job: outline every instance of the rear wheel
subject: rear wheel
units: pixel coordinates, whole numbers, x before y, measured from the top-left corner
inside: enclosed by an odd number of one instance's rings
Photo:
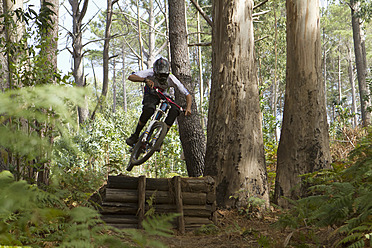
[[[135,145],[131,154],[130,162],[129,163],[126,170],[130,171],[133,167],[134,166],[139,165],[143,163],[149,159],[155,151],[159,149],[162,143],[162,142],[166,135],[167,131],[167,125],[163,122],[156,122],[152,127],[145,142],[142,142],[143,133],[140,137],[139,140],[136,145]]]

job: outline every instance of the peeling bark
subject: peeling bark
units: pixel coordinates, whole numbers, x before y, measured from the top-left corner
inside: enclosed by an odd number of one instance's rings
[[[295,199],[305,194],[306,187],[302,187],[300,175],[331,167],[330,166],[331,159],[329,149],[329,143],[328,128],[325,104],[324,89],[324,84],[322,80],[321,63],[321,46],[319,20],[319,2],[315,0],[295,1],[297,0],[287,0],[287,76],[284,111],[282,128],[278,151],[278,160],[275,193],[275,202],[284,207],[288,206],[288,202],[283,197]]]
[[[211,92],[208,116],[208,127],[206,161],[206,168],[205,175],[210,175],[216,178],[217,190],[217,204],[223,207],[237,207],[246,205],[249,197],[257,197],[263,199],[269,206],[269,193],[264,153],[262,129],[262,116],[259,104],[258,84],[254,53],[253,21],[252,16],[253,1],[239,0],[230,1],[216,0],[213,6],[213,46],[212,63],[213,67]]]

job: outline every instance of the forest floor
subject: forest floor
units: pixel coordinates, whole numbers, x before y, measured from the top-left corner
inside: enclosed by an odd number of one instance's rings
[[[157,239],[170,248],[229,248],[252,247],[271,247],[275,248],[284,247],[334,247],[335,240],[330,240],[329,237],[334,230],[330,228],[326,229],[303,228],[294,231],[289,229],[280,229],[272,226],[278,219],[279,211],[273,211],[259,218],[244,216],[237,213],[237,211],[223,211],[219,210],[217,228],[213,230],[205,231],[197,230],[186,232],[184,235],[178,234],[168,238],[160,237]]]

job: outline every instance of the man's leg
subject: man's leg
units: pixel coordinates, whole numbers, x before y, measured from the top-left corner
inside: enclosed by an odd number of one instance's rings
[[[153,96],[151,95],[145,95],[144,97],[143,104],[142,113],[140,117],[134,133],[127,139],[126,138],[126,143],[130,146],[132,146],[137,143],[140,133],[147,122],[153,114],[155,110],[156,105],[159,100]]]

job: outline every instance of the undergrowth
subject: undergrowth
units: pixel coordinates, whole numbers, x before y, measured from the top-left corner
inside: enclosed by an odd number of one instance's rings
[[[372,246],[372,140],[372,130],[370,129],[366,137],[362,139],[358,145],[350,154],[348,164],[335,164],[333,170],[317,172],[303,176],[307,184],[314,185],[308,189],[310,196],[304,198],[296,201],[291,201],[293,205],[290,211],[281,216],[280,220],[275,224],[280,227],[290,227],[294,229],[310,226],[325,227],[329,226],[335,228],[333,235],[339,234],[340,238],[336,238],[335,247],[359,247]]]
[[[156,216],[152,216],[146,219],[142,224],[144,231],[134,230],[120,230],[106,225],[100,218],[100,214],[92,208],[80,206],[75,207],[67,206],[65,200],[58,197],[58,194],[52,194],[40,189],[35,185],[30,185],[25,180],[16,181],[13,175],[8,171],[2,171],[0,174],[0,245],[13,246],[48,247],[113,247],[164,247],[164,245],[153,238],[154,235],[161,236],[169,236],[172,234],[170,222],[174,219],[175,215]]]

